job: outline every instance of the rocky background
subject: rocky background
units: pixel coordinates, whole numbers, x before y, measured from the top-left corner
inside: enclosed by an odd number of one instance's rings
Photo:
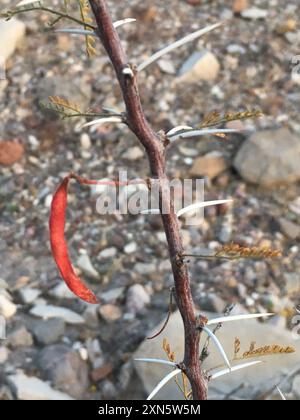
[[[133,366],[133,356],[145,338],[166,316],[172,279],[164,233],[159,216],[100,216],[96,211],[97,192],[93,188],[72,186],[69,196],[67,235],[74,264],[104,303],[100,306],[88,306],[73,296],[62,283],[50,254],[48,238],[48,220],[52,194],[62,177],[71,170],[90,178],[114,177],[120,169],[127,170],[130,177],[147,177],[148,166],[139,143],[125,127],[105,126],[97,130],[81,130],[82,121],[63,121],[41,110],[38,102],[56,94],[71,99],[83,108],[107,106],[122,109],[121,95],[108,60],[99,44],[97,57],[91,61],[86,57],[83,39],[79,37],[52,33],[47,29],[48,15],[34,12],[8,23],[0,22],[0,55],[6,59],[6,77],[0,80],[0,112],[1,122],[0,145],[0,253],[0,315],[6,319],[6,339],[0,341],[0,399],[143,399],[150,386],[163,375],[160,371],[151,377]],[[272,311],[277,314],[263,325],[257,322],[243,339],[246,347],[252,342],[286,345],[286,341],[299,349],[299,342],[291,339],[292,322],[300,296],[299,220],[300,210],[300,77],[295,70],[295,57],[300,55],[300,6],[298,0],[235,0],[230,1],[204,0],[141,1],[127,0],[122,2],[109,1],[115,20],[127,17],[137,18],[138,22],[122,27],[119,31],[131,61],[138,64],[153,52],[192,31],[220,20],[229,20],[223,27],[163,58],[140,75],[141,94],[147,115],[157,130],[167,130],[179,124],[196,125],[210,110],[235,111],[258,108],[266,115],[258,120],[231,123],[227,126],[246,130],[226,138],[208,137],[178,142],[168,152],[169,172],[172,177],[205,177],[205,200],[232,197],[234,201],[233,207],[211,207],[206,210],[204,223],[198,227],[182,226],[183,242],[188,250],[211,249],[232,241],[248,246],[267,246],[284,250],[280,260],[225,262],[190,261],[192,288],[198,309],[222,314],[228,305],[235,304],[235,313]],[[236,378],[235,382],[217,382],[221,385],[211,398],[279,398],[272,386],[279,383],[289,399],[300,399],[300,367],[295,356],[284,355],[272,357],[272,373],[263,366]],[[151,354],[160,353],[163,336],[167,336],[175,349],[183,344],[179,317],[172,316],[173,327],[151,343]],[[231,335],[225,334],[231,344],[235,334],[242,334],[242,326],[232,325]],[[12,5],[8,0],[1,0],[1,10]],[[252,380],[260,368],[261,382]],[[176,397],[170,386],[167,397]],[[143,346],[137,354],[148,354]]]

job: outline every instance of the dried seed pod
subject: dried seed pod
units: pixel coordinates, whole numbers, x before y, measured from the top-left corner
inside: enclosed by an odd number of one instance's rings
[[[50,234],[50,241],[52,254],[62,277],[69,288],[76,296],[89,303],[95,304],[99,303],[98,298],[87,287],[75,273],[71,263],[64,231],[65,231],[66,212],[67,204],[67,193],[70,176],[67,176],[62,182],[56,191],[53,197],[49,222]]]

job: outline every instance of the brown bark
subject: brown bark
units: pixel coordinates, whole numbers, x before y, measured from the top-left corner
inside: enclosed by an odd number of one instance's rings
[[[162,214],[162,218],[167,240],[174,278],[176,301],[183,320],[185,337],[185,348],[182,366],[190,382],[194,400],[202,400],[207,398],[207,382],[202,373],[199,357],[199,345],[200,335],[199,320],[196,314],[190,286],[190,281],[186,263],[179,257],[183,253],[183,249],[178,220],[174,210],[173,199],[170,194],[164,193],[168,179],[166,172],[165,157],[165,142],[152,128],[146,118],[141,104],[137,82],[137,75],[128,62],[126,55],[122,47],[118,34],[115,29],[105,0],[89,0],[93,12],[97,23],[97,29],[99,37],[106,51],[110,58],[120,84],[126,108],[126,113],[125,117],[128,125],[144,147],[148,156],[152,178],[158,179],[161,186],[160,193],[160,208],[170,208],[169,214]],[[122,72],[127,68],[131,68],[133,72],[133,77]]]

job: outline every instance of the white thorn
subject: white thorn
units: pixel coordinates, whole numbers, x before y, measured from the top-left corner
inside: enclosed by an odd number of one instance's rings
[[[23,0],[19,2],[18,2],[15,7],[16,8],[17,8],[21,6],[25,6],[26,4],[26,6],[31,5],[34,7],[35,5],[40,7],[41,5],[41,1],[24,0]]]
[[[218,200],[203,202],[198,202],[183,208],[176,213],[178,218],[179,217],[188,212],[196,209],[210,206],[223,204],[226,203],[233,202],[233,200],[232,199],[229,199],[225,200]],[[160,214],[160,210],[158,209],[145,209],[139,213],[145,215],[150,214]]]
[[[201,208],[228,203],[234,201],[230,199],[226,199],[228,200],[218,200],[203,202],[198,202],[183,208],[177,212],[177,217],[179,217],[188,212]]]
[[[202,328],[213,341],[219,351],[220,354],[224,360],[230,371],[231,367],[231,366],[228,358],[223,347],[218,339],[215,334],[211,331],[205,326]]]
[[[154,54],[138,66],[138,71],[141,71],[164,55],[177,48],[200,37],[201,36],[221,26],[223,22],[220,22],[196,31],[178,40]]]
[[[117,28],[125,24],[133,22],[136,22],[136,19],[132,18],[128,18],[120,20],[119,20],[113,23],[114,28]]]
[[[169,137],[170,137],[176,134],[177,132],[182,131],[193,130],[193,127],[189,126],[179,125],[181,126],[177,126],[172,129],[165,134]]]
[[[241,131],[242,130],[232,129],[203,129],[201,130],[191,130],[174,135],[174,134],[170,136],[169,137],[170,142],[173,142],[179,139],[183,139],[193,137],[208,135],[212,134],[213,135],[231,133],[236,133]]]
[[[211,378],[212,380],[235,371],[259,364],[263,362],[261,361],[253,361],[246,363],[237,365],[230,368],[221,370],[211,375]]]
[[[73,28],[63,28],[61,29],[57,29],[53,31],[56,33],[63,33],[79,35],[90,36],[96,37],[97,36],[95,32],[90,30],[81,29]]]
[[[127,76],[131,78],[135,77],[134,76],[134,74],[131,68],[129,67],[125,67],[122,71],[123,75]]]
[[[243,320],[248,319],[266,317],[272,316],[275,314],[273,313],[257,313],[255,314],[236,315],[230,316],[226,316],[213,319],[208,321],[206,325],[212,325],[227,322]]]
[[[150,394],[147,398],[147,400],[151,400],[165,384],[175,376],[180,373],[181,373],[181,371],[180,369],[176,369],[164,377],[158,384]]]
[[[176,363],[170,361],[162,360],[164,359],[148,358],[137,358],[133,360],[140,362],[153,363],[155,363],[162,364],[174,367],[176,367]]]
[[[82,125],[81,128],[83,128],[91,126],[96,125],[100,126],[106,123],[122,123],[123,121],[124,120],[120,117],[105,117],[95,120],[91,121]]]
[[[63,33],[88,36],[96,37],[98,36],[97,33],[91,30],[82,29],[74,28],[61,28],[63,29],[58,29],[54,30],[54,32],[59,33]],[[129,18],[125,19],[119,20],[113,23],[114,27],[117,28],[125,24],[136,21],[137,20],[132,18]]]
[[[278,386],[276,386],[278,392],[282,400],[287,400],[285,396],[282,392]]]

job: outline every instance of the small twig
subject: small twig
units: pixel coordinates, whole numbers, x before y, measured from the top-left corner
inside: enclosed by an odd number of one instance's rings
[[[170,291],[169,304],[168,308],[168,312],[167,317],[162,327],[157,333],[150,337],[147,337],[148,340],[153,339],[157,337],[163,332],[167,325],[171,315],[172,311],[173,297],[173,293],[174,287],[172,287]]]
[[[21,10],[16,9],[11,11],[12,15],[13,16],[21,13],[39,10],[42,11],[49,12],[47,13],[53,14],[60,17],[62,19],[67,19],[76,23],[82,26],[84,26],[93,30],[96,30],[96,27],[81,20],[62,12],[57,11],[43,6],[38,6],[40,7],[35,7],[24,9],[19,9]]]

